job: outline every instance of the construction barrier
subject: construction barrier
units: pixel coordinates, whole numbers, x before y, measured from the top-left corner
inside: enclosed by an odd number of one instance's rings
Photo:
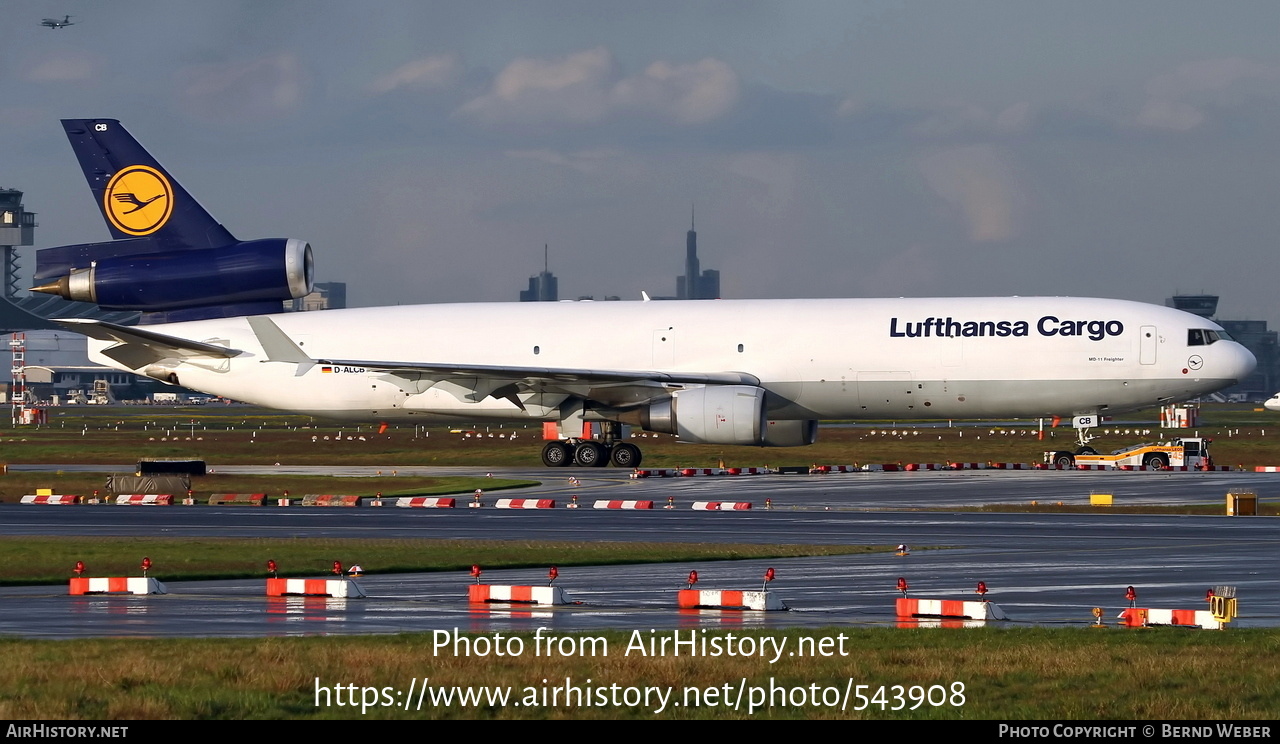
[[[896,600],[896,613],[900,617],[960,618],[974,620],[1003,620],[1007,619],[1000,607],[992,602],[953,600],[919,599],[901,597]]]
[[[674,477],[678,475],[679,471],[675,469],[637,469],[631,475],[632,479],[656,477]]]
[[[952,462],[947,465],[948,469],[955,470],[967,470],[988,469],[988,463],[962,463]]]
[[[265,504],[266,498],[266,494],[246,494],[217,493],[209,495],[208,505],[242,505],[261,506]]]
[[[70,579],[69,592],[72,595],[99,594],[131,594],[136,595],[167,594],[167,588],[155,578],[143,577],[77,577]]]
[[[687,589],[678,591],[678,606],[683,609],[739,609],[763,611],[784,610],[788,608],[770,591],[702,590]]]
[[[593,505],[593,509],[625,509],[629,510],[638,509],[653,509],[654,505],[652,501],[644,500],[596,500]]]
[[[862,466],[861,470],[865,472],[898,472],[903,470],[902,466],[898,464],[869,464]]]
[[[1118,615],[1124,624],[1130,627],[1141,627],[1157,625],[1166,626],[1187,626],[1218,630],[1225,628],[1225,623],[1214,617],[1213,613],[1208,610],[1185,610],[1138,608],[1127,608]]]
[[[345,598],[358,598],[366,596],[362,588],[353,580],[343,578],[327,579],[301,579],[267,578],[266,595],[274,597],[294,595],[311,596],[321,596]]]
[[[734,476],[743,475],[755,475],[768,474],[772,472],[769,468],[761,467],[747,467],[745,468],[739,467],[737,468],[730,468],[726,469],[725,474]]]
[[[116,505],[173,505],[173,495],[166,494],[124,494],[116,496]]]
[[[814,465],[807,471],[811,474],[841,473],[854,472],[858,470],[858,466],[854,465]]]
[[[704,502],[695,502],[691,505],[693,510],[714,511],[749,510],[753,507],[750,502]]]
[[[679,474],[683,477],[701,476],[714,475],[723,475],[724,471],[722,469],[714,468],[683,468]]]
[[[1254,472],[1280,472],[1280,466],[1257,466],[1254,468]]]
[[[930,463],[910,463],[902,467],[906,472],[942,470],[946,469],[946,466],[942,464]]]
[[[554,500],[550,499],[518,499],[505,498],[496,500],[495,508],[502,509],[554,509],[556,505]]]
[[[566,605],[571,603],[561,587],[551,586],[525,586],[472,584],[468,587],[469,602],[476,603],[498,602],[505,603],[524,603],[540,605]]]
[[[20,503],[25,504],[69,505],[79,503],[79,496],[73,495],[25,495],[20,498]]]
[[[301,505],[306,506],[329,507],[360,507],[360,497],[356,495],[325,495],[309,494],[304,496]]]
[[[395,506],[403,508],[455,508],[456,502],[455,498],[437,497],[402,497],[396,499]]]
[[[988,469],[1015,470],[1025,470],[1038,469],[1031,464],[1027,463],[998,463],[990,462],[986,464]]]

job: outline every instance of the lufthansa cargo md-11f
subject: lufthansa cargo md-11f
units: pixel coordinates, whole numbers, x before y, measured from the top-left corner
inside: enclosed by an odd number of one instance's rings
[[[675,301],[587,303],[468,303],[280,313],[281,301],[306,295],[313,285],[310,245],[297,239],[237,240],[204,210],[115,120],[66,120],[63,124],[114,239],[110,242],[45,249],[38,256],[38,291],[144,313],[141,327],[124,327],[97,321],[63,321],[63,325],[91,337],[91,358],[104,364],[227,398],[335,419],[380,422],[558,422],[563,438],[543,447],[546,465],[637,467],[642,453],[620,436],[623,423],[677,436],[684,442],[764,446],[799,446],[814,443],[819,419],[928,419],[1108,415],[1192,398],[1233,385],[1253,370],[1255,358],[1213,322],[1175,309],[1121,300],[1052,297]],[[592,438],[582,436],[585,422],[597,422]]]

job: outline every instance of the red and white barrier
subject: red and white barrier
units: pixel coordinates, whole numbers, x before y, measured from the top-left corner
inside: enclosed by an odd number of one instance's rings
[[[1223,628],[1224,624],[1215,618],[1210,610],[1189,610],[1134,608],[1126,608],[1119,616],[1126,626],[1139,627],[1153,625],[1190,626],[1218,630]]]
[[[859,470],[858,466],[854,465],[815,465],[809,469],[810,474],[817,474],[840,473],[854,472]]]
[[[692,506],[692,510],[709,511],[727,511],[750,510],[753,505],[749,502],[694,502]]]
[[[571,603],[568,597],[561,587],[553,586],[486,585],[482,584],[473,584],[468,587],[469,602],[476,603],[498,602],[503,603],[524,603],[540,605],[566,605]]]
[[[623,509],[627,510],[646,509],[653,509],[654,505],[653,501],[645,500],[596,500],[593,505],[593,509]]]
[[[738,467],[726,469],[725,474],[734,476],[743,475],[759,475],[772,473],[769,468],[759,467]]]
[[[953,462],[948,464],[948,468],[952,470],[967,470],[988,469],[989,465],[986,463],[961,463]]]
[[[1280,472],[1280,466],[1258,466],[1254,468],[1254,472]]]
[[[551,499],[518,499],[505,498],[496,500],[495,508],[502,509],[555,509],[555,501]]]
[[[911,463],[906,465],[905,465],[903,469],[908,472],[942,470],[946,469],[946,466],[942,464],[932,463]]]
[[[678,591],[678,606],[683,609],[742,609],[762,611],[784,610],[788,609],[777,596],[768,591],[704,590],[693,590],[687,589]]]
[[[343,598],[357,598],[366,596],[362,588],[354,580],[342,578],[328,579],[298,579],[268,578],[266,586],[266,596],[287,596],[291,595],[336,597]]]
[[[680,470],[679,475],[685,477],[719,475],[723,475],[724,471],[717,468],[685,468]]]
[[[899,472],[903,470],[902,465],[890,463],[888,464],[870,464],[862,466],[862,470],[865,472]]]
[[[131,594],[136,595],[167,594],[167,588],[155,578],[145,577],[77,577],[70,579],[69,592],[72,595],[99,594]]]
[[[674,477],[678,475],[679,471],[675,469],[637,469],[631,475],[632,479],[655,477]]]
[[[123,495],[116,496],[116,505],[173,505],[173,495],[165,494],[137,494]]]
[[[999,463],[991,462],[986,464],[988,469],[1017,470],[1028,470],[1035,469],[1032,464],[1024,463]]]
[[[975,620],[1003,620],[1007,619],[1000,607],[992,602],[953,600],[900,598],[896,599],[896,612],[899,617],[960,618]]]
[[[21,497],[20,504],[68,505],[76,504],[79,497],[74,495],[25,495]]]
[[[447,497],[402,497],[396,499],[395,506],[403,508],[455,508],[456,504],[455,498]]]
[[[1075,467],[1076,470],[1087,471],[1103,471],[1112,469],[1112,465],[1100,464],[1077,464]]]

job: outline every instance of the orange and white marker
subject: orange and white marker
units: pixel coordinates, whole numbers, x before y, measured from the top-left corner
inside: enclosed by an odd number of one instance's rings
[[[720,609],[766,611],[784,610],[788,609],[774,593],[767,591],[703,590],[686,589],[678,591],[678,606],[683,609]]]
[[[132,494],[126,495],[122,494],[117,496],[116,501],[116,505],[173,505],[173,495],[165,494]]]
[[[136,595],[167,594],[167,589],[163,584],[154,578],[142,577],[77,577],[70,579],[69,592],[72,595],[99,594],[129,594]]]
[[[356,581],[344,578],[332,579],[294,579],[268,578],[266,588],[266,596],[322,596],[342,598],[359,598],[367,596]]]
[[[468,598],[471,603],[518,603],[553,606],[572,604],[562,587],[548,586],[499,585],[473,584],[468,586]]]
[[[645,500],[598,500],[593,503],[593,509],[615,509],[634,510],[653,509],[654,505],[653,501]]]
[[[1216,618],[1210,610],[1155,609],[1130,607],[1123,610],[1118,617],[1129,627],[1166,626],[1187,626],[1218,630],[1223,629],[1226,625]]]
[[[896,612],[899,617],[954,618],[976,620],[1007,620],[1002,610],[997,604],[987,601],[974,601],[900,598],[896,599]]]
[[[399,497],[395,503],[395,507],[406,508],[455,508],[456,502],[456,498],[446,497]]]
[[[692,506],[692,510],[709,511],[737,511],[750,510],[752,506],[751,502],[694,502]]]
[[[555,509],[555,501],[552,499],[515,499],[506,498],[495,501],[495,508],[500,509]]]
[[[25,495],[20,498],[20,503],[25,504],[58,505],[71,505],[76,504],[79,497],[74,495]]]

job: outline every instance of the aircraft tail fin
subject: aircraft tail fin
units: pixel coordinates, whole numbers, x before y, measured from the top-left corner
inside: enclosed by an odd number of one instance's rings
[[[113,239],[123,240],[147,237],[164,250],[203,249],[215,248],[235,243],[236,239],[193,198],[116,119],[74,119],[61,122]]]

